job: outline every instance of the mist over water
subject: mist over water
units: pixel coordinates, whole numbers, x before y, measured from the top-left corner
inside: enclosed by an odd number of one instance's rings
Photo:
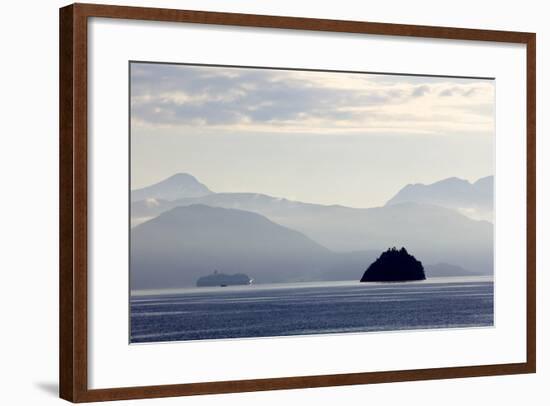
[[[438,278],[421,282],[389,283],[330,282],[257,285],[233,287],[197,288],[167,291],[146,291],[132,292],[130,304],[131,328],[131,343],[281,336],[426,329],[492,326],[494,321],[493,312],[493,282],[491,277],[470,277],[466,278]]]

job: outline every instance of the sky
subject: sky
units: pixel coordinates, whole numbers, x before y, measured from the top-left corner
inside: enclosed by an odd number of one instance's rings
[[[133,62],[130,71],[131,105],[131,189],[143,187],[180,172],[190,173],[215,192],[253,192],[307,202],[355,207],[373,207],[382,205],[407,183],[430,183],[453,176],[473,181],[494,173],[494,80],[468,79],[383,74],[328,72],[142,63]]]

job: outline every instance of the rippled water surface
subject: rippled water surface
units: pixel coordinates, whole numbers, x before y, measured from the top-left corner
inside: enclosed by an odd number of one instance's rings
[[[197,288],[168,291],[148,291],[132,292],[130,303],[131,331],[131,343],[234,338],[280,336],[335,333],[492,326],[493,322],[493,282],[491,277],[471,277],[467,278],[438,278],[420,282],[391,283],[328,282],[242,286],[234,287]]]

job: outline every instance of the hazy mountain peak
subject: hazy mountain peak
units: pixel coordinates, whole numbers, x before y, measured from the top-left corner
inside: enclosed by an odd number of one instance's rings
[[[189,181],[197,182],[198,184],[198,180],[195,177],[190,174],[181,172],[182,173],[177,173],[165,179],[163,182],[177,183]]]
[[[157,183],[140,189],[132,190],[131,195],[131,200],[134,201],[153,199],[174,200],[178,199],[204,196],[214,193],[208,189],[208,187],[201,183],[193,176],[187,173],[177,173]]]
[[[494,176],[492,175],[484,177],[483,177],[479,179],[472,184],[476,185],[489,185],[492,187],[494,183]]]
[[[469,217],[476,219],[482,219],[492,221],[493,215],[493,176],[488,176],[479,179],[475,182],[471,183],[467,180],[456,177],[451,177],[429,184],[410,184],[401,189],[397,194],[386,203],[386,206],[408,202],[433,205],[454,209]]]
[[[412,190],[430,188],[458,187],[467,187],[472,184],[467,180],[456,177],[449,177],[429,184],[421,183],[408,184],[399,191],[399,193],[406,190]]]
[[[432,185],[438,185],[436,184],[443,185],[441,184],[452,185],[470,185],[470,183],[468,180],[459,178],[457,177],[450,177],[433,183]]]

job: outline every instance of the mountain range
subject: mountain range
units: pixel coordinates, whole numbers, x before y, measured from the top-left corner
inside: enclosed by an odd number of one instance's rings
[[[457,210],[463,214],[471,218],[493,221],[493,200],[494,176],[488,176],[478,180],[473,183],[455,177],[442,180],[428,185],[422,184],[408,184],[386,203],[386,206],[407,202],[435,205]]]
[[[404,246],[426,264],[437,264],[425,267],[429,278],[431,269],[434,275],[491,274],[493,264],[493,226],[491,222],[469,218],[459,209],[475,202],[477,207],[485,207],[480,190],[492,184],[492,177],[472,184],[452,178],[432,185],[408,185],[400,191],[382,207],[360,209],[334,205],[330,206],[299,202],[256,193],[214,193],[190,175],[180,174],[150,187],[132,191],[131,216],[131,270],[133,288],[186,286],[193,284],[197,278],[216,269],[226,273],[245,272],[259,282],[278,282],[302,280],[341,280],[358,278],[379,253],[391,246]]]
[[[131,248],[131,282],[133,288],[164,288],[168,280],[171,287],[194,285],[197,279],[216,270],[221,270],[225,273],[246,273],[259,283],[269,283],[335,279],[348,279],[350,273],[364,266],[364,261],[374,260],[375,252],[353,253],[346,255],[335,254],[301,233],[274,223],[261,215],[241,210],[220,208],[203,205],[192,205],[174,208],[132,229]],[[342,272],[342,276],[335,275],[331,278],[326,274]]]

